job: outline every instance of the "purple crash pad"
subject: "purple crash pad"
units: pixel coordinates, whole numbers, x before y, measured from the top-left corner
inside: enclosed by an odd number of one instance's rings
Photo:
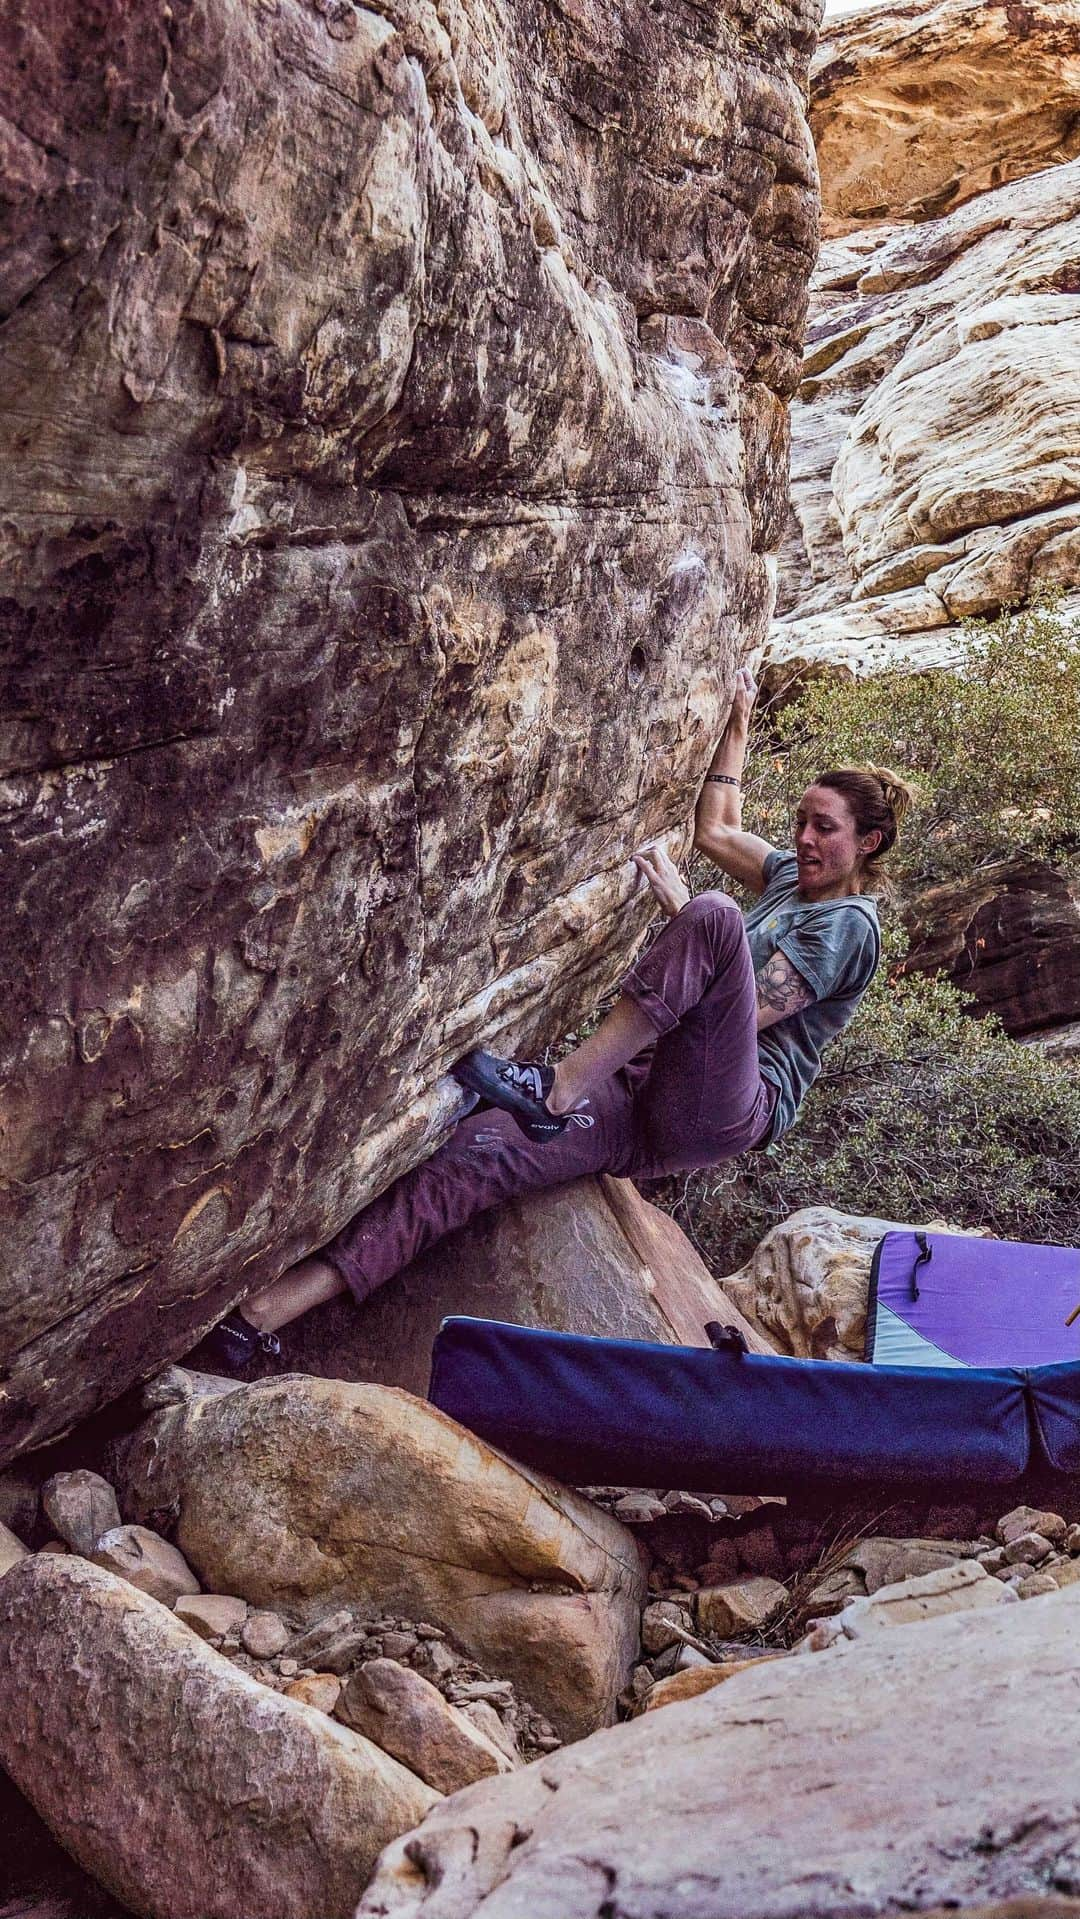
[[[953,1234],[898,1231],[885,1234],[874,1255],[867,1319],[866,1358],[889,1366],[1022,1368],[1080,1359],[1080,1318],[1069,1328],[1064,1320],[1080,1301],[1080,1249],[994,1240]]]

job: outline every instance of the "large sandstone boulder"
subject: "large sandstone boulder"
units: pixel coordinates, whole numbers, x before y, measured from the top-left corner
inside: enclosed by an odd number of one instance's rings
[[[985,195],[947,217],[918,226],[877,229],[826,244],[819,264],[802,386],[792,410],[792,511],[782,556],[779,612],[767,652],[770,678],[828,668],[858,674],[888,666],[952,664],[960,654],[963,618],[1023,604],[1044,586],[1061,588],[1069,611],[1080,583],[1080,466],[1080,322],[1071,293],[1080,283],[1080,164],[1078,160]]]
[[[682,835],[740,656],[765,630],[786,491],[787,398],[796,380],[818,202],[803,90],[818,12],[811,0],[670,15],[640,0],[568,11],[556,5],[278,0],[261,6],[13,0],[0,30],[6,216],[0,392],[5,902],[0,1340],[8,1368],[0,1414],[2,1452],[38,1443],[191,1344],[232,1302],[323,1242],[383,1184],[427,1153],[455,1110],[440,1075],[470,1045],[551,1040],[594,1004],[638,940],[650,910],[630,852],[649,835]]]
[[[986,0],[901,0],[901,4],[863,5],[856,13],[829,18],[811,72],[811,119],[822,177],[823,228],[831,235],[868,222],[897,219],[922,220],[945,213],[976,195],[1080,154],[1076,101],[1080,83],[1080,37],[1075,0],[1038,0],[1038,4],[986,4]]]
[[[906,916],[910,945],[902,970],[945,974],[969,998],[976,1012],[997,1014],[1008,1032],[1016,1036],[1080,1020],[1080,886],[1046,862],[1020,858],[979,867],[970,877],[929,889],[913,900]]]
[[[426,1395],[434,1340],[444,1315],[464,1314],[577,1333],[691,1345],[708,1344],[704,1326],[713,1320],[739,1325],[752,1350],[773,1351],[728,1299],[675,1221],[643,1198],[630,1181],[603,1175],[502,1205],[436,1244],[361,1306],[346,1295],[289,1326],[284,1336],[289,1367],[327,1377],[370,1380]],[[256,1362],[251,1376],[280,1370],[280,1360]]]
[[[209,1589],[314,1621],[334,1606],[357,1605],[432,1621],[486,1668],[509,1677],[564,1737],[577,1737],[610,1720],[636,1651],[645,1577],[636,1544],[623,1525],[576,1494],[511,1463],[431,1406],[395,1389],[288,1375],[221,1395],[189,1399],[147,1421],[126,1448],[121,1505],[141,1521],[172,1523],[177,1544]]]
[[[0,1762],[72,1855],[134,1913],[162,1919],[348,1919],[381,1847],[423,1815],[439,1796],[380,1748],[310,1707],[283,1698],[231,1665],[157,1602],[76,1556],[37,1555],[0,1582]]]
[[[772,1349],[798,1357],[835,1360],[863,1360],[865,1351],[866,1317],[872,1259],[877,1243],[890,1230],[912,1230],[912,1226],[868,1216],[848,1215],[826,1206],[803,1208],[769,1231],[742,1268],[722,1281],[723,1289]],[[935,1230],[964,1231],[937,1221],[928,1223]]]
[[[757,1662],[698,1699],[644,1715],[500,1781],[486,1782],[439,1804],[418,1831],[390,1846],[358,1911],[368,1919],[468,1919],[513,1913],[591,1919],[604,1910],[679,1919],[862,1919],[865,1914],[978,1904],[1038,1887],[1074,1885],[1080,1833],[1080,1760],[1070,1716],[1060,1706],[1080,1681],[1080,1588],[1044,1599],[931,1620],[806,1659]]]

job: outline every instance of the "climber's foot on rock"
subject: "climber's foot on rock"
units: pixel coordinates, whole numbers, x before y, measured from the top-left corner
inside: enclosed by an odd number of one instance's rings
[[[481,1049],[468,1054],[450,1069],[460,1085],[479,1095],[482,1102],[509,1113],[530,1140],[541,1142],[557,1137],[571,1124],[590,1127],[595,1123],[592,1115],[582,1111],[558,1113],[552,1111],[547,1102],[555,1081],[555,1068],[543,1064],[506,1060]]]
[[[202,1344],[208,1361],[214,1361],[231,1373],[243,1373],[257,1356],[279,1357],[281,1352],[281,1343],[276,1334],[261,1331],[245,1319],[239,1311],[234,1311],[216,1326]]]

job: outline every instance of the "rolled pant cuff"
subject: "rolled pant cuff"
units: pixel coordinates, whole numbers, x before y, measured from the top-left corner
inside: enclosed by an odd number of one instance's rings
[[[656,991],[643,979],[633,966],[628,971],[620,983],[620,990],[634,1001],[660,1035],[668,1034],[679,1022],[679,1017]]]

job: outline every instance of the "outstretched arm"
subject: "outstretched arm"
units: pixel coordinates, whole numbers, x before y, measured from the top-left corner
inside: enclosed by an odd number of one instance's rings
[[[717,864],[727,875],[757,894],[764,886],[763,864],[774,848],[765,839],[743,830],[741,823],[741,793],[739,783],[744,765],[751,713],[757,690],[751,674],[744,667],[738,675],[731,711],[698,799],[695,820],[695,849]]]
[[[814,1003],[817,996],[787,956],[776,950],[756,975],[757,1010],[757,1028],[759,1032]]]

